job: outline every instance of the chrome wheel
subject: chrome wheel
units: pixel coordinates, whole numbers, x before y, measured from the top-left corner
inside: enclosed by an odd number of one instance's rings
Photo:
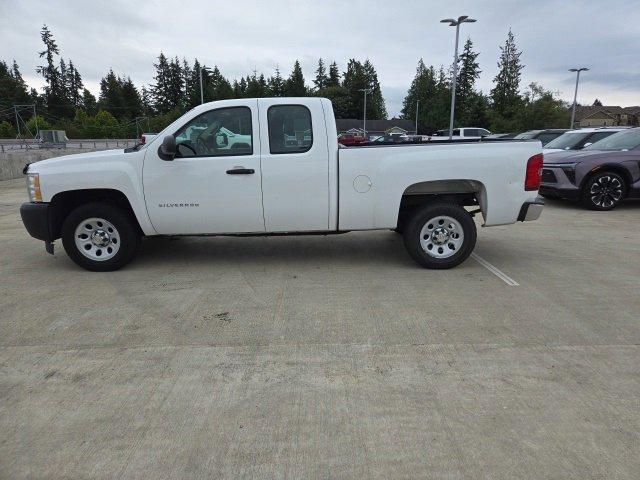
[[[622,199],[624,191],[624,187],[620,179],[615,176],[609,175],[602,175],[593,182],[589,191],[591,201],[595,206],[603,208],[609,208],[613,206]]]
[[[449,216],[435,216],[425,223],[420,233],[420,244],[422,248],[429,256],[440,259],[450,257],[460,250],[464,241],[464,232],[460,223],[455,219]]]
[[[101,218],[89,218],[79,223],[75,231],[75,244],[78,250],[86,257],[92,260],[99,261],[104,261],[113,258],[117,253],[120,247],[120,236],[118,231],[113,224],[106,220]]]

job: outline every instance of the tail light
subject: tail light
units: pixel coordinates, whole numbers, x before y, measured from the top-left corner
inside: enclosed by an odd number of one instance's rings
[[[543,153],[538,153],[528,159],[526,168],[525,187],[525,191],[534,191],[539,189],[541,181],[542,170],[543,164]]]

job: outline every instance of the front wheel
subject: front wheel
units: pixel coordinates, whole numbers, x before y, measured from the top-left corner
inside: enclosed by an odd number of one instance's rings
[[[436,203],[417,210],[404,229],[404,244],[409,254],[417,263],[426,268],[433,269],[446,269],[454,267],[466,260],[475,247],[477,232],[472,216],[462,207],[458,205],[445,203]]]
[[[106,203],[96,203],[84,204],[72,211],[65,220],[62,227],[62,242],[67,254],[76,264],[90,271],[111,271],[119,269],[131,261],[139,249],[141,238],[138,228],[129,214],[116,206]]]
[[[595,210],[603,211],[612,209],[620,203],[626,194],[626,184],[623,178],[618,174],[611,172],[602,172],[594,175],[588,179],[583,188],[582,195],[582,204],[586,207]]]

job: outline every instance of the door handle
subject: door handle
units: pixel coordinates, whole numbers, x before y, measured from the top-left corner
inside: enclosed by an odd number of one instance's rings
[[[226,171],[227,174],[234,175],[241,175],[254,174],[256,170],[252,169],[248,169],[243,167],[233,167],[235,168]]]

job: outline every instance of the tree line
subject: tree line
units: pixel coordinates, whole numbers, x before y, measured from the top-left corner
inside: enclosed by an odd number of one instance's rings
[[[37,105],[39,127],[65,129],[70,138],[97,137],[132,137],[136,132],[136,118],[148,117],[150,131],[159,131],[186,111],[200,104],[200,74],[203,80],[203,96],[205,102],[223,99],[292,96],[322,96],[332,100],[336,118],[362,118],[364,103],[363,90],[367,90],[367,119],[386,119],[387,112],[376,70],[370,60],[348,59],[346,70],[341,73],[335,60],[328,64],[321,57],[310,83],[305,79],[299,60],[295,61],[289,75],[283,75],[277,65],[269,76],[256,71],[232,82],[224,76],[217,65],[207,66],[197,59],[191,64],[185,59],[169,58],[161,52],[154,64],[155,72],[153,84],[137,87],[128,75],[120,76],[110,70],[101,80],[98,99],[85,87],[80,73],[71,59],[64,59],[50,29],[44,24],[40,33],[44,48],[38,53],[41,62],[36,71],[43,79],[45,88],[40,92],[28,88],[15,61],[11,65],[0,60],[0,137],[16,136],[16,125],[10,109],[11,105],[33,103]],[[520,84],[523,67],[511,30],[503,46],[498,63],[499,70],[488,96],[478,89],[475,83],[482,74],[472,40],[468,38],[460,54],[456,84],[456,126],[484,127],[496,132],[519,131],[532,128],[565,126],[568,121],[567,105],[553,93],[533,83],[522,93]],[[451,90],[452,68],[427,66],[422,59],[418,63],[415,76],[405,96],[401,113],[402,118],[415,120],[417,107],[419,133],[428,133],[448,127]],[[30,131],[35,132],[35,118],[27,121]]]
[[[509,31],[498,61],[498,72],[493,81],[493,86],[487,96],[475,86],[482,72],[478,60],[479,53],[475,51],[472,40],[467,39],[459,56],[456,81],[456,90],[455,127],[479,127],[486,128],[494,132],[518,132],[531,129],[566,127],[570,119],[568,105],[558,97],[557,93],[546,90],[537,83],[532,83],[522,92],[521,87],[521,77],[524,67],[520,58],[522,52],[518,51],[513,33]],[[419,133],[431,133],[439,129],[449,128],[450,107],[453,72],[444,70],[441,65],[438,70],[433,66],[427,67],[422,59],[418,63],[415,76],[404,99],[401,118],[415,120],[417,111]]]

